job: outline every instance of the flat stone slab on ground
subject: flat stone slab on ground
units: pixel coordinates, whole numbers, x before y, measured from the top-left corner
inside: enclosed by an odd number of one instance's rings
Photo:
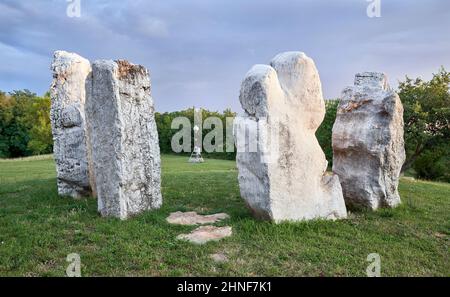
[[[214,223],[224,219],[228,219],[229,215],[225,213],[220,213],[208,215],[200,215],[195,212],[184,212],[178,211],[170,214],[166,219],[170,224],[188,225],[207,224]]]
[[[197,244],[204,244],[210,241],[217,241],[223,238],[228,237],[232,235],[232,228],[229,226],[220,227],[210,226],[202,226],[197,228],[188,234],[181,234],[177,236],[177,239],[186,240],[192,243]]]

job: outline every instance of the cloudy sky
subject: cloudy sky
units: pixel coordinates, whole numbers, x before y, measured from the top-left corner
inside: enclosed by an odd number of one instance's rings
[[[387,73],[393,86],[406,75],[428,78],[442,65],[450,69],[450,0],[381,0],[381,18],[369,18],[365,10],[370,3],[365,0],[185,0],[132,1],[116,0],[81,0],[81,17],[68,17],[67,12],[68,0],[0,0],[0,90],[7,91],[26,88],[41,95],[48,89],[51,81],[50,65],[53,51],[60,49],[75,52],[91,60],[123,58],[146,66],[150,70],[156,110],[169,111],[195,106],[221,111],[229,106],[236,111],[240,110],[238,95],[241,81],[249,68],[256,63],[267,63],[279,52],[296,50],[303,51],[315,60],[321,77],[325,98],[337,97],[346,85],[352,84],[354,73],[364,71],[382,71]]]

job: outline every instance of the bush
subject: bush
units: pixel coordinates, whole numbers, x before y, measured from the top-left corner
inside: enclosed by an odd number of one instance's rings
[[[423,179],[450,182],[450,175],[448,169],[450,165],[450,159],[448,153],[449,152],[445,153],[445,149],[443,147],[442,149],[428,150],[420,155],[415,162],[413,167],[416,172],[416,176]]]

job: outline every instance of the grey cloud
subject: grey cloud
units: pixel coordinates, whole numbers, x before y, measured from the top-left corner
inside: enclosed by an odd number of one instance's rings
[[[382,18],[369,19],[366,15],[367,2],[362,0],[328,1],[306,0],[243,0],[239,1],[223,0],[179,0],[157,1],[82,0],[82,18],[68,18],[65,13],[67,5],[66,0],[0,0],[0,65],[0,89],[28,88],[42,94],[46,91],[50,82],[49,64],[53,50],[62,49],[76,52],[92,60],[100,58],[125,58],[150,68],[157,110],[175,110],[195,105],[218,110],[230,107],[239,111],[238,94],[241,80],[252,65],[258,63],[268,63],[278,52],[290,50],[303,50],[315,60],[321,76],[324,94],[328,98],[337,97],[344,86],[351,84],[355,73],[366,70],[386,71],[392,83],[406,75],[429,75],[441,65],[450,66],[450,46],[448,36],[450,25],[450,2],[443,0],[420,1],[396,0],[382,0]]]

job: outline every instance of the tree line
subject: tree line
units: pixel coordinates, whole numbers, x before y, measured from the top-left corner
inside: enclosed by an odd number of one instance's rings
[[[406,77],[404,81],[399,82],[398,92],[404,107],[405,139],[406,160],[402,170],[415,175],[420,178],[450,182],[450,73],[442,68],[428,81],[418,78],[414,79]],[[42,96],[38,96],[28,90],[21,90],[8,93],[0,92],[0,158],[11,158],[51,153],[53,149],[53,143],[50,122],[50,108],[51,100],[48,92]],[[157,125],[161,152],[167,154],[172,153],[171,142],[173,136],[178,130],[172,128],[172,119],[179,117],[187,117],[194,127],[194,107],[185,110],[173,112],[156,113],[155,117]],[[332,129],[336,116],[339,100],[326,100],[326,114],[323,122],[317,131],[316,135],[330,165],[332,161],[332,148],[331,139]],[[226,138],[226,118],[237,116],[229,108],[220,113],[202,109],[202,118],[217,117],[222,121],[223,134]],[[228,152],[224,149],[220,152],[202,152],[205,157],[233,160],[236,152]],[[203,137],[216,128],[212,125],[211,129],[203,129]]]
[[[0,91],[0,158],[11,158],[51,153],[53,149],[53,143],[50,120],[50,106],[51,102],[49,92],[40,97],[28,90],[21,90],[8,93]]]

